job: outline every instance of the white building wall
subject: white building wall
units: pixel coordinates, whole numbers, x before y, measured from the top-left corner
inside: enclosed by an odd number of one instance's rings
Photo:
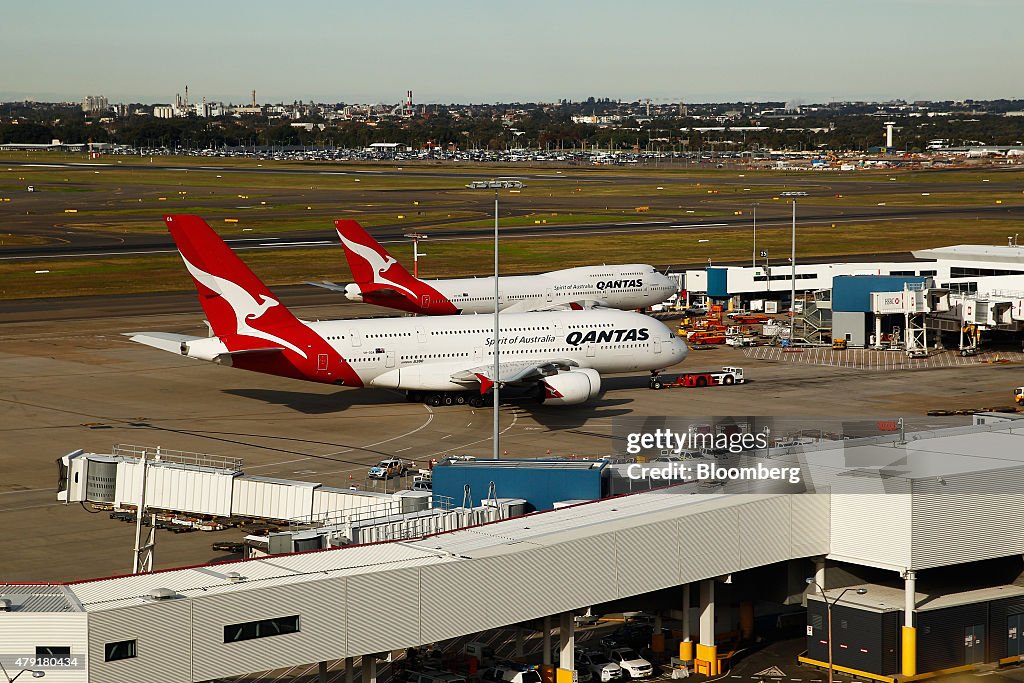
[[[117,610],[89,613],[89,656],[90,664],[89,679],[91,683],[123,683],[127,681],[150,681],[164,683],[188,683],[192,680],[191,663],[191,601],[182,598],[165,602],[144,604]],[[109,662],[104,661],[106,643],[136,639],[137,657]]]
[[[191,635],[193,659],[193,681],[203,681],[252,672],[342,658],[349,654],[346,643],[348,613],[345,608],[346,578],[330,578],[286,585],[268,586],[256,591],[245,591],[192,598],[193,628]],[[224,626],[292,615],[300,615],[299,632],[230,643],[224,643]],[[379,583],[363,598],[380,603],[388,603],[394,595],[380,593]],[[405,613],[393,621],[418,621],[415,613]]]
[[[869,566],[899,571],[911,567],[912,528],[911,521],[913,502],[910,493],[833,493],[831,497],[831,513],[830,526],[831,540],[829,558]]]
[[[1015,555],[1024,554],[1024,536],[1020,532],[1019,512],[1024,482],[1024,468],[1013,468],[922,479],[914,481],[912,562],[907,565],[916,570]]]
[[[90,660],[88,655],[87,622],[86,614],[61,612],[46,613],[26,612],[0,613],[0,651],[7,666],[15,656],[35,657],[36,646],[57,646],[70,647],[72,657],[79,659],[80,667],[68,669],[45,669],[45,680],[49,683],[83,683],[88,680]],[[13,677],[20,669],[31,668],[27,665],[8,672]],[[29,674],[24,674],[20,680],[32,680]]]

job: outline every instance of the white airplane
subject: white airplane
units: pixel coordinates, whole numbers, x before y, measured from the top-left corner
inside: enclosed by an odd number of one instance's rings
[[[345,293],[348,299],[420,314],[439,315],[494,312],[494,277],[435,280],[421,280],[411,274],[355,220],[337,220],[335,224],[351,270],[357,282],[343,286],[328,282],[310,284]],[[527,276],[504,276],[500,278],[499,306],[501,311],[520,312],[604,307],[625,310],[641,309],[664,301],[678,292],[677,281],[658,272],[651,265],[627,264],[578,267]]]
[[[542,403],[558,405],[581,404],[600,392],[600,374],[649,371],[653,374],[684,360],[689,350],[664,324],[639,313],[604,309],[506,314],[501,320],[499,377],[493,375],[494,344],[492,318],[481,316],[452,316],[321,321],[299,321],[200,217],[187,215],[164,216],[186,267],[193,278],[212,333],[208,338],[157,332],[128,333],[133,341],[192,358],[269,374],[352,387],[379,387],[406,391],[407,399],[432,405],[469,404],[482,407],[490,398],[492,385],[522,387]]]

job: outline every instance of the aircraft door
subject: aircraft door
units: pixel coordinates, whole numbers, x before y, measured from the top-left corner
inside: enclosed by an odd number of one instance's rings
[[[420,305],[423,310],[429,310],[431,301],[430,300],[430,296],[427,294],[423,294],[421,297]]]
[[[658,354],[662,353],[662,342],[659,340],[654,340],[652,343],[654,354]]]
[[[328,370],[328,354],[322,353],[318,355],[317,368],[318,372],[323,372]]]
[[[353,347],[357,347],[361,346],[361,335],[359,331],[355,329],[349,329],[349,335],[351,339],[351,343]]]
[[[552,303],[553,301],[553,293],[551,289],[549,289],[551,288],[547,289],[545,293],[546,301],[548,303]]]
[[[425,343],[427,340],[427,336],[422,328],[416,328],[416,339],[417,343]]]
[[[480,347],[474,347],[473,357],[474,361],[482,361],[483,357],[482,348]]]
[[[595,345],[591,344],[588,344],[586,348],[586,356],[589,357],[594,357],[595,355]]]
[[[395,367],[395,351],[387,351],[385,359],[386,367],[391,368]]]

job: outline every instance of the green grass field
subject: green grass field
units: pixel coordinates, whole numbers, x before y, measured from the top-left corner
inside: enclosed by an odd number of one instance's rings
[[[633,262],[700,268],[710,262],[743,261],[751,255],[750,231],[735,229],[709,229],[704,231],[623,233],[546,238],[506,238],[501,247],[504,273],[531,272],[596,263]],[[193,287],[177,255],[156,255],[131,257],[51,259],[0,263],[0,297],[15,298],[187,290]],[[798,234],[798,258],[896,252],[965,242],[997,244],[1005,240],[1006,226],[1002,221],[942,221],[901,221],[899,232],[894,232],[890,223],[839,224],[835,227],[802,227]],[[270,285],[291,284],[311,280],[351,281],[341,248],[332,246],[314,249],[241,251],[240,256]],[[420,261],[421,276],[428,278],[480,274],[473,264],[489,263],[493,247],[489,240],[473,241],[438,241],[430,244],[429,255]],[[773,266],[785,267],[790,247],[788,229],[767,229],[758,233],[758,249],[768,249]],[[412,265],[411,246],[393,243],[387,247],[403,264]]]
[[[929,218],[849,223],[842,216],[887,208],[974,208],[1024,205],[1024,170],[995,168],[931,171],[860,170],[847,173],[694,168],[665,165],[642,167],[495,166],[462,164],[358,164],[255,161],[250,159],[104,157],[94,164],[52,169],[48,164],[89,162],[80,155],[7,153],[0,161],[0,201],[0,248],[71,241],[76,235],[93,233],[106,241],[114,234],[162,233],[164,213],[197,213],[223,235],[286,234],[295,231],[321,232],[333,241],[332,220],[353,217],[368,227],[407,227],[433,236],[421,265],[427,278],[474,274],[471,264],[489,261],[489,240],[444,241],[445,230],[493,226],[493,192],[467,190],[469,180],[500,176],[531,176],[521,193],[501,193],[502,227],[578,226],[578,235],[554,238],[505,239],[502,260],[509,273],[613,261],[681,265],[746,259],[750,253],[749,230],[742,228],[691,231],[585,234],[591,224],[747,216],[756,201],[759,219],[777,226],[758,230],[758,245],[773,254],[788,254],[788,229],[782,229],[791,207],[780,192],[797,189],[810,193],[798,201],[808,210],[837,216],[834,229],[827,218],[800,228],[799,257],[889,252],[969,242],[1003,244],[1007,234],[1024,231],[1018,220]],[[17,297],[187,289],[191,286],[175,256],[152,256],[0,262],[0,296]],[[344,281],[349,277],[340,248],[243,252],[261,276],[277,284],[320,278]],[[409,247],[389,245],[406,264],[412,260]],[[297,168],[317,171],[309,176],[287,172]],[[18,160],[39,166],[4,165]]]

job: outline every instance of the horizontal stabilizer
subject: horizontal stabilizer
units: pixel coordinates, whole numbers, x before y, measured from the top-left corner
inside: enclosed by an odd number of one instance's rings
[[[345,293],[346,291],[346,286],[327,281],[316,282],[310,281],[304,281],[304,284],[306,284],[334,291]]]
[[[173,353],[177,354],[181,354],[182,344],[205,338],[201,337],[161,332],[138,332],[136,333],[122,333],[126,336],[128,336],[130,341],[142,344]]]

